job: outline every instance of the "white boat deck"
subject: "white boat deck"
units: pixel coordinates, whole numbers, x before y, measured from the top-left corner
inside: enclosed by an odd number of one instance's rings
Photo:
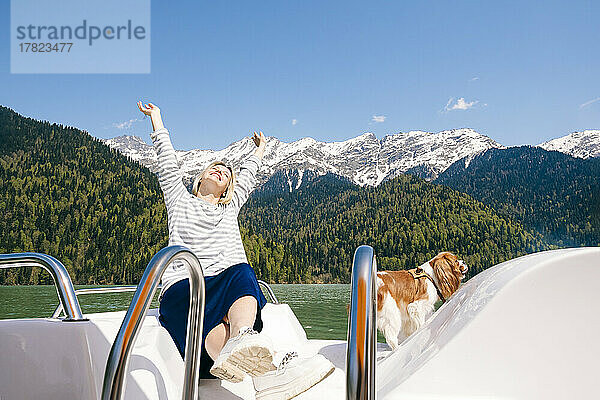
[[[376,378],[377,398],[382,399],[408,398],[415,399],[479,399],[483,398],[538,399],[596,398],[597,362],[600,357],[600,344],[597,339],[600,328],[600,313],[594,311],[597,302],[595,294],[600,283],[600,247],[559,250],[535,254],[515,259],[486,270],[470,280],[415,333],[392,353],[383,343],[378,346]],[[0,320],[0,396],[1,400],[22,399],[99,399],[108,353],[126,312],[87,314],[88,322],[65,322],[55,319]],[[155,309],[150,311],[144,321],[130,360],[124,399],[181,399],[184,364],[167,332],[159,325]],[[263,333],[273,338],[277,351],[297,350],[301,355],[321,353],[335,364],[336,371],[319,384],[301,395],[297,399],[345,399],[345,341],[307,340],[303,329],[287,305],[268,304],[263,313],[265,327]],[[201,380],[199,397],[206,399],[254,399],[252,381],[248,377],[244,382],[233,384],[216,380]]]

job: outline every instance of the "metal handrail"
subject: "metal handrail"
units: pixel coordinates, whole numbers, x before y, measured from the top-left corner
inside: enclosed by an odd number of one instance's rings
[[[185,373],[182,396],[184,400],[197,400],[199,378],[200,346],[205,300],[205,289],[203,273],[199,262],[195,255],[187,248],[183,246],[169,246],[159,251],[150,261],[143,275],[111,349],[107,362],[104,378],[102,394],[102,400],[119,400],[123,398],[128,361],[143,320],[158,287],[161,278],[168,265],[177,260],[182,260],[189,270],[190,296],[185,355]]]
[[[376,350],[376,291],[375,282],[377,267],[373,248],[362,244],[356,250],[354,255],[351,282],[351,301],[348,325],[346,364],[346,400],[359,400],[375,399],[375,372]]]
[[[132,292],[137,289],[137,286],[116,286],[114,287],[104,287],[92,288],[76,289],[74,293],[77,297],[79,295],[90,294],[109,293]],[[63,310],[62,304],[59,304],[51,316],[51,318],[58,318]],[[160,289],[160,286],[157,288]]]
[[[10,268],[39,267],[43,268],[51,274],[59,297],[61,306],[66,310],[66,318],[62,321],[86,321],[83,315],[75,293],[73,285],[67,270],[62,263],[53,257],[42,253],[24,252],[26,253],[0,254],[0,269]]]
[[[267,292],[270,298],[271,298],[271,302],[274,304],[279,304],[279,302],[274,293],[271,287],[265,282],[261,280],[258,280],[259,285],[263,287]]]

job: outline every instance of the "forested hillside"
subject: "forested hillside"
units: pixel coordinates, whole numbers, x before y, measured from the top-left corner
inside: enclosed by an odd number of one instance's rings
[[[516,256],[550,248],[540,234],[530,232],[508,218],[498,216],[493,210],[468,196],[440,185],[435,185],[413,176],[405,175],[386,182],[378,187],[357,187],[327,174],[296,191],[286,194],[252,198],[241,212],[240,219],[244,234],[250,261],[266,280],[280,282],[298,281],[307,282],[348,282],[354,249],[361,244],[373,245],[378,261],[379,269],[397,269],[417,266],[441,251],[455,252],[466,260],[470,267],[470,276],[488,267]]]
[[[0,253],[31,251],[46,253],[56,257],[67,266],[73,280],[80,284],[103,283],[131,283],[138,281],[151,256],[167,244],[166,213],[157,180],[150,171],[103,144],[92,136],[75,128],[25,118],[4,107],[0,107],[0,216]],[[52,279],[38,268],[23,270],[11,269],[0,272],[0,284],[25,283],[50,283]]]
[[[249,258],[260,278],[273,282],[348,282],[353,252],[358,245],[369,244],[375,248],[380,269],[413,267],[443,250],[456,252],[470,264],[470,275],[508,258],[550,247],[542,237],[466,195],[412,176],[401,176],[376,187],[361,188],[330,174],[306,182],[294,193],[277,194],[268,190],[252,197],[242,210],[240,217],[243,238]],[[80,284],[137,283],[151,256],[167,244],[166,212],[156,177],[146,168],[114,151],[88,134],[77,129],[25,118],[2,106],[0,115],[0,253],[35,251],[53,255],[66,265],[74,282]],[[50,276],[38,270],[13,270],[0,271],[0,284],[29,283],[50,283]],[[273,182],[273,188],[282,182]]]
[[[464,161],[457,162],[439,176],[436,182],[469,194],[492,207],[502,214],[520,221],[530,228],[542,233],[551,241],[560,246],[600,246],[600,159],[580,159],[555,151],[549,151],[536,147],[523,146],[504,149],[491,149],[477,156],[466,167]]]

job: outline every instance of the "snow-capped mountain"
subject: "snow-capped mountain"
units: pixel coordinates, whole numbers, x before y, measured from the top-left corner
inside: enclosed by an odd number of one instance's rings
[[[538,146],[544,149],[551,151],[553,150],[565,153],[575,157],[587,159],[587,158],[600,157],[600,130],[586,130],[582,132],[575,132],[565,136],[545,142]]]
[[[136,136],[124,135],[109,139],[100,139],[108,146],[116,150],[148,167],[154,166],[156,162],[156,152],[153,147],[144,142],[144,140]]]
[[[376,186],[385,180],[406,172],[414,173],[431,180],[456,161],[465,157],[471,157],[484,150],[503,147],[490,138],[471,129],[464,128],[433,133],[418,131],[388,135],[380,140],[372,133],[367,133],[345,141],[337,142],[321,142],[309,137],[290,143],[283,142],[274,137],[267,137],[267,147],[258,179],[262,184],[277,171],[284,170],[297,171],[289,185],[290,191],[300,186],[305,171],[312,171],[310,176],[325,174],[329,172],[346,177],[352,182],[361,186]],[[249,136],[218,151],[196,149],[188,151],[177,151],[177,155],[185,180],[189,182],[198,173],[211,161],[218,159],[233,164],[236,169],[253,151],[255,147]],[[106,144],[155,171],[156,167],[156,154],[154,148],[136,136],[122,136],[111,139],[103,140]]]

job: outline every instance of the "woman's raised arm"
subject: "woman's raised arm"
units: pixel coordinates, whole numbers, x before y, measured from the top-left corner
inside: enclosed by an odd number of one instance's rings
[[[252,138],[257,148],[253,154],[241,165],[234,189],[232,200],[233,205],[239,210],[247,200],[251,192],[253,191],[257,184],[256,175],[262,164],[262,158],[264,154],[266,146],[266,138],[262,132],[256,133],[255,131]]]
[[[150,135],[155,146],[157,154],[158,164],[158,175],[159,183],[163,193],[168,214],[173,210],[176,203],[187,191],[182,181],[182,175],[176,157],[175,151],[170,140],[169,133],[163,124],[159,108],[151,103],[144,105],[139,101],[138,107],[142,113],[151,117],[153,131]]]

